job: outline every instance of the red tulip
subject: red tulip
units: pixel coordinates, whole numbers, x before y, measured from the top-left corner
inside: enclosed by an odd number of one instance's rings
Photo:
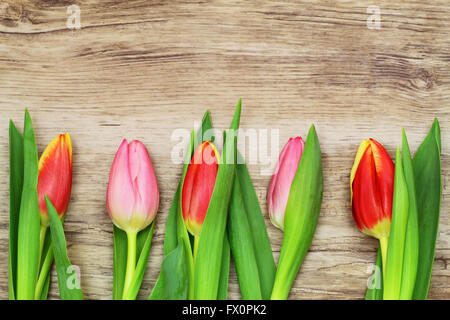
[[[187,228],[190,233],[195,236],[199,236],[207,211],[214,188],[218,167],[219,160],[218,151],[210,141],[206,141],[197,147],[187,171],[183,186],[182,195],[182,208],[183,218]]]
[[[39,208],[41,219],[41,224],[44,228],[49,226],[49,219],[45,199],[45,195],[47,195],[61,218],[66,214],[71,195],[72,181],[72,144],[69,134],[61,134],[53,139],[47,147],[39,160],[39,173],[38,182]]]
[[[352,170],[351,175],[352,209],[353,217],[359,229],[365,233],[381,240],[389,237],[392,212],[392,208],[395,166],[393,162],[386,151],[381,144],[371,138],[370,140],[363,140],[358,150]]]

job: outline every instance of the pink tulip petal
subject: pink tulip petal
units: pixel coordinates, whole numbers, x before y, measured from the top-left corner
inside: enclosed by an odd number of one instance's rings
[[[304,146],[304,142],[300,136],[295,138],[290,138],[280,154],[279,161],[269,187],[268,196],[268,208],[272,223],[280,229],[284,229],[284,217],[292,182],[295,176],[300,161]]]
[[[129,148],[127,140],[123,140],[123,141],[117,152],[111,169],[109,183],[107,193],[107,206],[108,212],[112,220],[117,224],[125,224],[132,216],[135,199],[129,167],[129,161],[128,152]]]

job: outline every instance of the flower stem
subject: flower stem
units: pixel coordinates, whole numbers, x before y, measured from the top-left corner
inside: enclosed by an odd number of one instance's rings
[[[388,242],[389,238],[387,237],[383,237],[379,239],[380,243],[381,252],[382,258],[382,263],[383,277],[383,281],[386,277],[386,273],[385,275],[386,269],[386,260],[387,256]]]
[[[46,232],[48,227],[40,225],[40,241],[39,258],[39,262],[38,266],[40,267],[41,262],[42,258],[43,249],[45,240]]]
[[[194,239],[194,250],[193,255],[194,267],[195,265],[198,251],[199,239],[200,241],[200,236],[195,236]]]
[[[46,256],[41,269],[39,275],[35,290],[35,300],[39,300],[41,299],[42,291],[52,264],[53,260],[53,250],[52,245],[51,243],[48,250],[48,254]]]
[[[127,264],[125,280],[123,295],[123,300],[126,300],[128,292],[130,288],[133,277],[135,272],[136,262],[136,251],[137,233],[135,232],[127,232],[128,243],[127,256]]]

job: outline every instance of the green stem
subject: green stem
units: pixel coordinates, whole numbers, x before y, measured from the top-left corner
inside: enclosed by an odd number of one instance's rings
[[[200,241],[200,236],[195,236],[194,239],[194,244],[193,259],[194,267],[195,265],[198,251],[199,239]]]
[[[44,286],[54,258],[52,245],[51,243],[48,250],[48,254],[47,254],[39,274],[38,280],[36,285],[35,294],[35,300],[39,300],[41,299],[42,291]]]
[[[39,262],[38,266],[40,267],[42,256],[43,249],[45,240],[46,232],[48,228],[48,227],[41,225],[40,228],[40,239],[39,256]]]
[[[387,237],[383,237],[379,239],[380,243],[381,252],[382,258],[382,266],[383,274],[383,278],[384,280],[386,276],[385,271],[386,273],[386,264],[388,244],[389,238]]]
[[[127,294],[132,282],[135,271],[136,263],[136,251],[137,233],[135,232],[127,232],[128,243],[127,254],[127,264],[125,280],[123,295],[123,300],[126,300]]]

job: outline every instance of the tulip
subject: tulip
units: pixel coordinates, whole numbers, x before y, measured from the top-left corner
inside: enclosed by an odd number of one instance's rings
[[[279,159],[274,175],[272,177],[269,188],[267,198],[269,215],[273,225],[279,229],[284,230],[284,221],[286,208],[291,188],[292,182],[296,174],[298,168],[305,144],[301,137],[294,138],[290,138],[282,150]]]
[[[137,233],[150,225],[156,216],[159,204],[159,190],[151,159],[145,146],[139,141],[134,141],[128,144],[127,140],[124,140],[118,150],[111,168],[107,193],[106,205],[108,213],[113,222],[117,227],[126,232],[128,240],[128,249],[127,268],[123,295],[126,296],[132,281],[136,265],[136,243]]]
[[[156,215],[159,204],[159,191],[156,178],[150,157],[144,145],[138,141],[134,141],[129,144],[125,139],[121,145],[116,155],[111,169],[107,194],[107,210],[114,224],[119,228],[128,233],[132,232],[137,233],[144,229],[152,223]]]
[[[284,227],[283,240],[271,297],[272,300],[283,300],[287,299],[292,286],[310,247],[314,236],[320,214],[323,191],[323,176],[321,151],[318,137],[314,125],[311,125],[305,144],[300,138],[292,139],[287,145],[286,149],[280,157],[279,170],[276,174],[278,182],[274,182],[274,199],[278,199],[277,190],[287,190],[279,193],[283,195],[288,194],[287,204],[285,205],[283,222],[278,222]],[[294,172],[293,181],[288,177]],[[294,164],[288,165],[291,160]],[[284,172],[290,172],[289,176]]]
[[[199,145],[196,149],[187,170],[182,191],[182,214],[187,230],[195,237],[194,248],[194,259],[196,255],[198,242],[202,227],[214,188],[218,170],[219,154],[215,146],[210,141],[206,141]]]
[[[42,253],[46,232],[50,224],[45,198],[46,194],[54,205],[60,218],[63,219],[67,211],[68,205],[70,200],[72,184],[72,144],[69,134],[61,134],[54,138],[44,151],[39,161],[38,167],[39,171],[37,188],[38,192],[40,220],[41,221],[40,238],[40,257]]]
[[[364,233],[379,239],[382,253],[383,271],[386,263],[387,246],[390,232],[391,222],[395,167],[393,162],[382,145],[373,139],[362,141],[357,152],[351,174],[350,184],[351,188],[352,210],[353,217],[359,229]]]
[[[70,199],[72,186],[72,144],[69,134],[61,134],[53,139],[44,151],[39,160],[38,169],[39,170],[37,187],[39,204],[40,222],[40,238],[39,261],[42,261],[42,256],[46,233],[50,223],[45,196],[49,198],[56,210],[60,219],[63,219],[66,213]],[[36,287],[35,293],[36,297],[40,297],[41,292],[48,273],[49,264],[46,269],[41,270]]]
[[[53,204],[59,216],[62,220],[66,213],[70,199],[72,184],[72,144],[69,134],[61,134],[53,139],[43,153],[39,161],[38,191],[39,203],[39,209],[41,220],[41,224],[44,228],[49,226],[49,219],[45,199],[46,194]]]

